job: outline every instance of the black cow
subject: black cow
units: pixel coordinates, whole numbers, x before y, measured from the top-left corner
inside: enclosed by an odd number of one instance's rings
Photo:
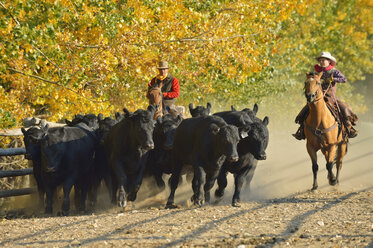
[[[22,127],[21,130],[24,136],[24,141],[26,152],[25,159],[32,161],[33,173],[37,186],[39,198],[39,205],[44,208],[44,201],[45,187],[42,178],[42,167],[41,148],[40,141],[49,128],[45,126],[37,127],[30,127],[26,132],[26,129]]]
[[[68,215],[70,208],[70,201],[69,197],[72,186],[78,187],[81,192],[80,210],[85,211],[85,201],[90,179],[92,177],[95,149],[96,151],[97,138],[95,132],[84,123],[80,123],[73,127],[66,126],[53,128],[49,129],[47,125],[43,130],[36,142],[40,142],[41,150],[41,179],[46,193],[47,203],[45,212],[51,214],[52,212],[52,204],[53,194],[58,185],[63,185],[64,197],[62,207],[62,214]]]
[[[158,187],[162,190],[165,188],[165,184],[162,178],[162,174],[171,174],[172,170],[171,155],[173,144],[174,134],[176,129],[183,119],[182,119],[181,115],[174,117],[170,114],[166,114],[161,117],[157,118],[157,122],[154,129],[153,138],[155,146],[153,150],[150,151],[147,161],[147,174],[154,176]]]
[[[265,149],[267,148],[269,137],[267,126],[269,121],[268,117],[264,117],[263,121],[256,121],[245,126],[249,128],[248,136],[240,140],[237,148],[239,156],[239,160],[235,162],[226,161],[221,168],[217,181],[219,186],[215,192],[215,196],[219,199],[223,196],[225,187],[227,186],[227,173],[230,172],[234,174],[235,188],[234,194],[232,200],[232,206],[239,207],[240,205],[240,193],[245,180],[247,188],[248,188],[252,179],[258,160],[265,160],[266,156]]]
[[[135,200],[143,178],[148,151],[154,148],[153,138],[152,138],[155,122],[153,118],[155,111],[155,107],[150,105],[147,110],[142,110],[140,109],[132,113],[125,109],[125,116],[121,121],[111,128],[104,141],[104,146],[105,152],[112,175],[112,202],[115,203],[117,190],[119,185],[119,194],[118,205],[122,207],[126,207],[127,200],[131,201]]]
[[[236,127],[240,127],[244,126],[253,122],[249,115],[242,111],[221,111],[223,112],[218,112],[213,114],[214,116],[218,116],[224,119],[227,123],[231,125],[235,125]]]
[[[247,114],[253,122],[258,121],[263,121],[257,117],[256,116],[256,115],[258,111],[258,105],[255,103],[252,110],[249,108],[245,108],[240,111],[241,112],[243,112]],[[232,104],[231,109],[233,111],[237,111]]]
[[[202,106],[196,106],[194,109],[192,103],[189,104],[189,109],[192,116],[193,117],[207,116],[210,115],[211,105],[208,101],[206,108]]]
[[[80,114],[76,115],[75,116],[71,121],[65,119],[65,123],[69,126],[74,126],[80,123],[84,123],[89,127],[95,130],[96,130],[100,127],[99,126],[98,120],[103,118],[102,114],[100,114],[97,116],[93,114],[87,114],[83,115]]]
[[[173,167],[171,179],[171,192],[169,196],[166,208],[174,208],[174,196],[179,180],[181,174],[186,165],[192,165],[194,172],[193,183],[192,181],[194,195],[192,196],[192,200],[195,204],[202,205],[203,199],[202,194],[202,187],[204,184],[205,197],[205,201],[209,202],[210,196],[209,192],[215,181],[221,167],[225,160],[234,161],[238,161],[237,144],[240,138],[238,128],[232,125],[228,125],[223,119],[217,116],[206,116],[202,117],[196,117],[183,120],[176,130],[174,138],[174,146],[172,151],[173,161]],[[206,180],[205,185],[203,176],[206,172]]]

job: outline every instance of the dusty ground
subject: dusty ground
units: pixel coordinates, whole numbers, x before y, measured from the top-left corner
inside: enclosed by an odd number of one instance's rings
[[[207,206],[200,208],[191,207],[184,203],[191,195],[189,186],[177,191],[176,202],[182,205],[180,209],[168,210],[163,209],[166,194],[150,199],[137,201],[132,209],[124,212],[116,208],[108,208],[106,195],[101,196],[101,210],[88,215],[75,215],[68,217],[47,217],[34,210],[32,214],[16,215],[4,212],[0,218],[0,246],[19,247],[67,247],[74,246],[97,247],[111,246],[139,247],[291,247],[373,247],[373,124],[362,123],[359,127],[360,135],[351,141],[348,153],[344,160],[339,186],[333,187],[329,186],[326,178],[325,161],[319,153],[319,191],[309,192],[312,185],[312,175],[311,164],[305,149],[305,141],[296,141],[289,134],[297,129],[295,125],[287,132],[272,132],[268,149],[268,159],[259,163],[251,187],[251,193],[243,195],[244,204],[239,208],[230,207],[231,190],[227,190],[225,200],[218,206]],[[29,200],[22,202],[30,204],[26,210],[33,207]],[[142,189],[140,197],[145,194],[146,189]],[[277,125],[272,122],[270,128]]]

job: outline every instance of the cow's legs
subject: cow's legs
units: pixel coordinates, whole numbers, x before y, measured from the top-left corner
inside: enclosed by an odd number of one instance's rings
[[[208,203],[210,202],[210,191],[214,184],[219,173],[219,170],[214,171],[216,172],[209,174],[211,173],[206,173],[206,181],[204,187],[205,198],[205,202]]]
[[[308,142],[307,144],[307,150],[312,162],[313,180],[313,185],[312,190],[316,190],[318,188],[317,177],[318,170],[317,157],[316,152],[317,152]]]
[[[174,166],[177,166],[177,168],[174,168],[170,180],[170,189],[171,187],[170,193],[166,206],[166,208],[174,208],[178,207],[174,204],[174,199],[176,188],[178,187],[181,171],[181,165],[176,163],[175,164]]]
[[[111,201],[113,205],[117,204],[117,196],[118,184],[117,179],[113,172],[109,173],[111,174],[110,178],[111,178],[110,182],[111,182],[109,190],[109,193],[111,197]]]
[[[247,174],[245,178],[246,178],[245,183],[244,189],[245,193],[249,194],[250,192],[250,185],[256,168],[258,161],[256,160],[254,160],[252,165],[250,166],[249,167],[248,173]]]
[[[73,178],[70,178],[64,182],[63,187],[64,196],[62,206],[62,214],[65,216],[69,215],[70,207],[70,193],[74,183],[72,182],[74,181]]]
[[[252,167],[246,167],[242,168],[239,172],[234,175],[235,183],[235,189],[234,194],[232,200],[232,206],[235,207],[240,207],[240,193],[246,178],[251,168]]]
[[[118,206],[122,207],[126,207],[127,203],[126,196],[126,190],[127,180],[127,176],[122,167],[121,163],[117,162],[114,167],[114,173],[116,176],[119,188],[119,193]]]
[[[53,205],[53,194],[55,189],[47,186],[46,189],[46,204],[45,213],[48,214],[52,214],[53,212],[52,203]]]
[[[220,201],[222,198],[224,194],[224,191],[227,185],[227,175],[228,171],[226,169],[224,165],[223,165],[219,172],[219,174],[217,180],[218,187],[215,191],[215,196],[217,199],[217,201]]]
[[[194,165],[194,177],[192,181],[192,185],[194,194],[193,195],[191,199],[194,203],[195,205],[202,206],[203,204],[203,188],[205,179],[204,176],[204,172],[202,167],[197,165]]]
[[[139,170],[138,170],[134,181],[131,185],[133,188],[129,191],[128,198],[129,201],[135,201],[137,196],[137,192],[138,192],[142,183],[144,171],[145,169],[145,165],[144,158],[142,158],[140,162],[140,166]]]

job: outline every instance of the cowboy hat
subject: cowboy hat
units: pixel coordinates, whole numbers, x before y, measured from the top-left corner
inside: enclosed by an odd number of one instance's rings
[[[325,58],[330,60],[332,65],[335,65],[336,63],[336,59],[328,52],[322,52],[317,58],[316,56],[316,60],[319,60],[321,58]]]
[[[169,67],[168,66],[168,62],[166,61],[160,61],[158,65],[157,69],[168,69]]]

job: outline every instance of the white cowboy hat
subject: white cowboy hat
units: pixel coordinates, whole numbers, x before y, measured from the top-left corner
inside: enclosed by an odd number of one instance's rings
[[[321,58],[325,58],[331,60],[331,64],[334,65],[335,65],[337,61],[336,60],[329,52],[322,52],[317,58],[316,56],[316,60],[319,60]]]

